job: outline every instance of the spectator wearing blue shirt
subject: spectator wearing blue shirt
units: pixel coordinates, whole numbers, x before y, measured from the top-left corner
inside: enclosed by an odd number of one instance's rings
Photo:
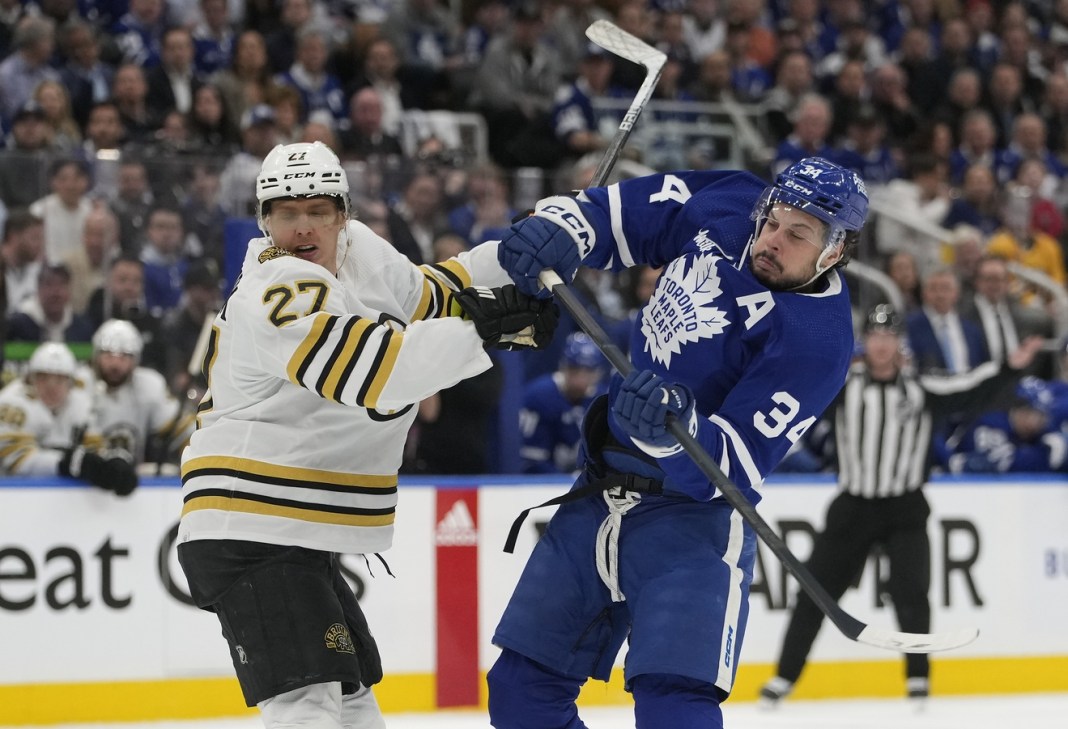
[[[164,0],[130,0],[129,11],[122,15],[110,30],[125,62],[132,63],[146,69],[159,65],[163,34],[166,28]]]
[[[770,172],[775,175],[804,158],[812,156],[827,158],[833,157],[833,149],[827,144],[827,136],[831,126],[832,118],[830,105],[820,94],[806,94],[799,102],[793,117],[793,131],[777,148]]]
[[[189,264],[184,254],[185,232],[181,213],[176,209],[160,205],[154,208],[149,213],[145,229],[145,243],[140,257],[144,265],[144,288],[146,305],[153,316],[161,316],[177,306],[181,297],[184,278]]]
[[[322,32],[314,28],[304,28],[297,33],[296,60],[289,69],[275,78],[276,82],[296,89],[301,96],[303,117],[301,121],[307,121],[309,117],[323,113],[336,123],[348,117],[344,92],[340,80],[327,70],[328,50],[327,38]]]
[[[963,223],[977,228],[986,236],[992,235],[1001,225],[998,198],[999,193],[993,169],[982,162],[967,168],[960,187],[960,196],[953,199],[945,218],[942,222],[942,227],[951,229]]]
[[[847,130],[847,137],[832,155],[831,160],[858,173],[869,187],[885,185],[900,176],[900,170],[889,147],[885,144],[886,128],[882,120],[871,106],[863,106],[850,121]]]
[[[578,66],[579,75],[573,82],[559,88],[555,95],[550,122],[554,135],[571,156],[578,157],[588,152],[604,148],[608,142],[600,135],[598,116],[593,105],[594,99],[608,95],[614,64],[607,52],[595,44],[591,43],[586,46],[586,50]]]
[[[229,20],[227,0],[199,0],[201,20],[191,29],[195,46],[195,62],[197,70],[202,74],[207,75],[228,67],[233,51],[236,35],[234,26]]]

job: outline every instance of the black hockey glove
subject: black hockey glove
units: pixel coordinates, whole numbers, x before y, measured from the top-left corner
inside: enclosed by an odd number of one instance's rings
[[[472,321],[485,346],[506,350],[544,348],[551,340],[558,322],[558,309],[551,300],[534,298],[522,293],[512,284],[497,288],[470,287],[454,295],[454,300],[460,309],[460,314],[464,319]]]
[[[127,496],[138,486],[138,478],[134,466],[120,457],[104,458],[81,447],[68,450],[59,464],[59,473],[64,476],[84,480],[97,487],[114,492],[120,496]]]

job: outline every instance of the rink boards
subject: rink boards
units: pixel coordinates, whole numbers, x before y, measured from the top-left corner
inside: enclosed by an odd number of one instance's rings
[[[0,725],[221,716],[245,711],[215,617],[191,607],[173,545],[181,499],[175,481],[152,479],[128,499],[62,482],[0,480]],[[395,578],[375,558],[347,557],[344,563],[381,647],[387,678],[376,690],[387,713],[484,704],[484,675],[497,653],[489,641],[496,621],[551,509],[535,510],[524,525],[514,556],[501,551],[508,529],[519,511],[561,493],[568,485],[563,481],[491,476],[483,479],[408,480],[402,484],[394,547],[384,555]],[[980,478],[939,481],[928,487],[933,576],[931,594],[935,630],[979,626],[980,640],[962,650],[932,657],[932,689],[938,694],[1068,691],[1068,480],[1049,477]],[[896,655],[852,643],[825,624],[797,692],[798,697],[902,696],[904,690],[903,661]],[[751,615],[733,700],[752,700],[775,660],[794,586],[769,550],[761,548],[751,603]],[[760,511],[803,559],[835,489],[829,477],[774,479],[766,485]],[[896,629],[891,608],[880,600],[878,584],[886,569],[872,557],[857,587],[846,595],[842,605],[861,620]],[[590,682],[582,700],[592,705],[627,701],[618,677],[608,684]]]

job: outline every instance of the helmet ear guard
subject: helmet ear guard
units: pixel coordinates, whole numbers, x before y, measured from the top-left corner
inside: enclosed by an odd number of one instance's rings
[[[350,215],[349,186],[346,174],[334,152],[321,142],[310,143],[279,144],[265,157],[256,180],[257,212],[257,223],[265,235],[270,235],[265,221],[272,200],[329,196],[339,199],[339,207],[348,219]]]

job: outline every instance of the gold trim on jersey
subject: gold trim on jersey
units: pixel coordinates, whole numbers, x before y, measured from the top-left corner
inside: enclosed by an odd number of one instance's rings
[[[424,277],[423,290],[419,304],[412,316],[412,320],[424,320],[443,317],[452,315],[448,305],[453,293],[471,285],[471,274],[456,260],[450,259],[442,263],[419,266]]]
[[[434,264],[429,266],[439,274],[445,277],[452,283],[455,290],[462,290],[471,286],[472,282],[471,274],[460,262],[455,259],[449,259],[443,262]]]
[[[296,349],[287,366],[287,375],[292,383],[299,386],[304,386],[301,380],[302,373],[307,370],[324,339],[328,336],[337,317],[326,313],[320,313],[315,315],[311,329],[303,341]]]
[[[261,252],[258,257],[258,262],[262,264],[275,259],[286,256],[293,256],[294,254],[284,249],[277,246],[271,246]]]
[[[4,470],[9,475],[18,474],[21,465],[36,449],[36,439],[31,433],[23,432],[16,432],[0,435],[0,464],[10,461]]]
[[[371,320],[356,317],[352,317],[346,325],[341,339],[323,370],[326,376],[322,381],[322,386],[318,388],[319,394],[325,398],[340,402],[342,393],[352,370],[352,362],[358,359],[368,335],[374,324]]]
[[[308,504],[308,508],[288,507],[240,498],[217,496],[197,497],[194,492],[182,509],[182,518],[193,511],[208,510],[217,510],[228,511],[345,526],[364,527],[387,526],[395,523],[395,513],[390,509],[390,513],[373,515],[343,514],[314,510],[314,504]]]
[[[243,473],[248,474],[254,480],[256,476],[297,481],[305,481],[314,484],[324,484],[388,490],[396,488],[398,481],[397,475],[379,475],[359,474],[279,465],[257,460],[232,456],[202,456],[183,463],[181,473],[183,483],[188,480],[197,476],[197,471],[208,470],[228,470],[237,472],[238,477]]]
[[[383,348],[380,350],[377,363],[368,374],[368,378],[365,382],[366,394],[362,399],[361,405],[368,408],[377,408],[378,401],[387,382],[392,373],[403,342],[403,334],[397,332],[389,331],[386,335]]]

